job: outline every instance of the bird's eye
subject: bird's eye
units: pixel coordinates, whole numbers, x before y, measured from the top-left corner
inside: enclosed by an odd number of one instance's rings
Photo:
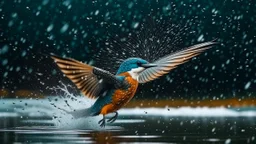
[[[139,61],[137,61],[137,65],[140,66],[143,64]]]

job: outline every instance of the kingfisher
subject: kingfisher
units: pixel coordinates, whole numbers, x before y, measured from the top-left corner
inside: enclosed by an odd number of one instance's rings
[[[154,80],[168,73],[179,65],[184,63],[208,49],[212,48],[218,42],[212,41],[208,41],[191,46],[173,53],[167,55],[151,63],[145,60],[140,58],[134,57],[129,58],[123,61],[115,74],[110,73],[110,72],[94,66],[89,65],[73,59],[67,58],[63,58],[55,55],[51,55],[51,57],[55,62],[64,75],[70,79],[82,93],[84,95],[92,99],[97,99],[92,106],[88,108],[78,110],[70,111],[64,110],[69,114],[71,114],[74,118],[78,118],[92,116],[96,116],[102,114],[103,118],[97,123],[102,127],[105,127],[106,121],[105,116],[110,113],[114,113],[114,116],[107,120],[107,122],[112,123],[117,119],[118,115],[118,110],[126,105],[134,96],[136,92],[137,88],[139,84],[146,83]]]

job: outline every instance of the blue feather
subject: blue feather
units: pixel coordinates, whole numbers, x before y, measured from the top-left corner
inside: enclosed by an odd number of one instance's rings
[[[123,62],[120,66],[116,74],[117,74],[117,75],[122,73],[127,72],[134,68],[138,68],[139,67],[138,63],[145,64],[149,63],[147,61],[140,58],[129,58]]]

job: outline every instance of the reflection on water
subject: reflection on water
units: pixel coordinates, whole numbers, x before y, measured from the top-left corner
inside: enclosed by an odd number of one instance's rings
[[[256,125],[255,116],[256,118],[255,108],[245,108],[237,110],[233,109],[217,108],[181,108],[177,109],[173,108],[169,108],[127,109],[122,109],[119,114],[117,121],[112,124],[108,124],[105,129],[101,129],[97,124],[98,120],[102,117],[84,118],[75,120],[64,114],[60,114],[58,119],[53,119],[54,115],[62,112],[51,107],[48,103],[43,100],[38,101],[28,100],[23,100],[29,108],[16,104],[14,107],[13,102],[6,100],[4,107],[0,107],[0,143],[38,143],[42,142],[57,143],[135,143],[133,142],[146,143],[150,142],[157,143],[221,143],[225,144],[234,143],[255,143]],[[20,110],[24,108],[24,112]]]
[[[183,142],[198,143],[210,143],[214,142],[229,143],[251,143],[255,142],[256,124],[255,118],[245,117],[209,117],[205,118],[201,117],[174,117],[152,116],[120,116],[118,121],[110,126],[118,126],[114,129],[100,130],[80,130],[76,129],[72,130],[62,130],[55,127],[50,118],[32,118],[32,120],[23,120],[19,117],[5,117],[0,119],[1,122],[0,139],[3,143],[18,142],[26,142],[33,143],[42,142],[61,143],[65,142],[76,143],[90,143],[94,142],[99,143],[134,142],[138,142],[175,143]]]

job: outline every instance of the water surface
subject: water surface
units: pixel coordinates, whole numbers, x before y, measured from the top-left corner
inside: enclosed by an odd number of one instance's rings
[[[6,100],[5,104],[5,108],[1,108],[0,117],[0,140],[3,143],[60,143],[132,143],[136,142],[141,143],[147,143],[151,142],[156,143],[233,143],[255,143],[256,124],[255,117],[256,117],[255,108],[232,109],[220,108],[191,108],[187,107],[179,108],[165,108],[123,109],[119,112],[119,116],[116,122],[109,124],[109,122],[105,128],[100,128],[97,123],[101,118],[101,116],[93,118],[84,118],[77,120],[72,119],[64,114],[54,119],[53,113],[59,112],[48,106],[46,100],[40,100],[41,106],[32,100],[24,100],[30,108],[30,110],[25,108],[23,113],[19,110],[21,109],[20,105],[11,103]],[[39,107],[42,107],[37,109],[32,105],[33,103]]]

